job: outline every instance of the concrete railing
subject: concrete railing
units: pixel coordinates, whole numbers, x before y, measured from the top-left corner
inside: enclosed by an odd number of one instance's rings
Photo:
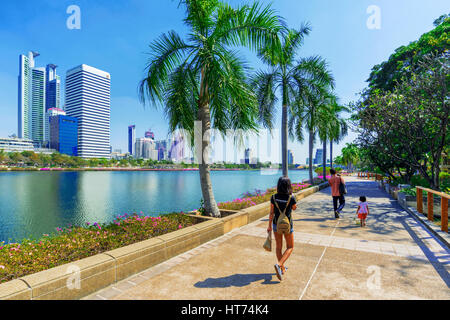
[[[423,214],[423,191],[427,192],[427,217],[429,221],[434,221],[434,213],[433,209],[434,201],[434,195],[441,196],[441,230],[447,232],[448,232],[448,200],[450,197],[448,194],[430,189],[418,186],[416,186],[416,191],[417,211]]]
[[[235,212],[222,218],[199,217],[203,222],[160,236],[109,251],[33,274],[28,275],[5,283],[0,284],[0,300],[46,300],[79,299],[149,268],[171,258],[221,236],[235,229],[269,215],[270,201]],[[298,201],[328,186],[328,181],[320,185],[305,189],[295,194]]]

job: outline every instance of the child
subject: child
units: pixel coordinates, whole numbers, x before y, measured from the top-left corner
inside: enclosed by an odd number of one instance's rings
[[[359,203],[357,211],[358,217],[361,221],[361,227],[365,226],[366,225],[365,221],[369,212],[368,204],[365,196],[361,196],[360,199],[360,203]]]

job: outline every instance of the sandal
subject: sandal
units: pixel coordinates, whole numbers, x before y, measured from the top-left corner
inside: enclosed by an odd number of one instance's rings
[[[284,274],[288,268],[289,267],[281,267],[282,273],[283,276]]]
[[[282,281],[282,272],[280,266],[277,264],[274,265],[274,266],[276,273],[277,278],[281,281]]]

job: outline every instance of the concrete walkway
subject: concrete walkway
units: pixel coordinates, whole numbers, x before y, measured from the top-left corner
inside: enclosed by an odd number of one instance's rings
[[[329,187],[300,201],[294,215],[295,245],[293,253],[286,264],[288,269],[281,283],[276,277],[273,266],[276,262],[275,252],[268,253],[262,248],[268,222],[265,218],[235,230],[221,237],[89,296],[84,299],[237,299],[394,299],[450,299],[450,250],[414,219],[372,181],[359,180],[355,177],[346,178],[349,193],[346,198],[346,205],[339,220],[334,219]],[[366,228],[362,228],[353,221],[360,195],[366,195],[371,211]]]

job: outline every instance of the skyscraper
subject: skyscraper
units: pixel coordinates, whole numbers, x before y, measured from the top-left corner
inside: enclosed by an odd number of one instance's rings
[[[66,154],[72,156],[77,156],[77,144],[78,126],[78,122],[77,118],[63,115],[50,116],[50,126],[51,130],[50,139],[50,148],[55,149],[62,154]]]
[[[135,148],[136,138],[135,129],[135,125],[130,125],[128,128],[128,151],[130,155],[135,155]]]
[[[140,159],[145,159],[158,160],[158,150],[156,149],[156,145],[154,140],[150,138],[144,138],[137,138],[136,141],[135,154],[135,158]]]
[[[44,118],[45,110],[46,88],[46,79],[45,68],[36,68],[34,59],[40,55],[36,52],[29,52],[28,55],[19,55],[18,98],[18,137],[32,140],[38,143],[42,143],[44,139]]]
[[[151,130],[150,128],[149,130],[145,132],[145,136],[146,138],[150,138],[154,140],[155,135],[154,134]]]
[[[66,112],[61,109],[55,107],[55,108],[48,108],[45,116],[44,131],[44,147],[48,147],[49,146],[50,136],[51,135],[50,130],[50,118],[54,116],[61,115],[66,115]]]
[[[106,72],[84,64],[81,65],[67,71],[66,78],[66,111],[67,115],[78,119],[78,156],[85,158],[110,158],[110,74]]]
[[[48,64],[46,68],[46,105],[45,109],[46,111],[51,108],[60,108],[60,90],[61,84],[60,77],[56,74],[56,70],[57,66],[53,64]]]
[[[315,164],[321,164],[323,160],[323,149],[317,149],[316,152],[314,163]]]
[[[288,165],[290,165],[294,164],[294,159],[293,154],[291,150],[288,150],[288,155],[287,162],[288,160]]]

